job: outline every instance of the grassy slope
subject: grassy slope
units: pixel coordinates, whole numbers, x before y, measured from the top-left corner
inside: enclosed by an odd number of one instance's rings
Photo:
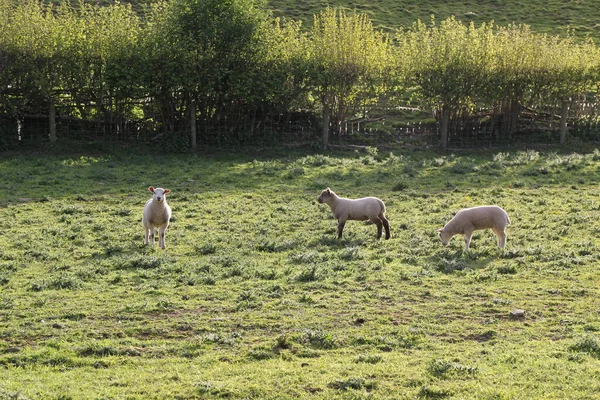
[[[442,156],[430,152],[397,151],[362,153],[260,152],[232,157],[228,155],[141,156],[116,154],[102,157],[63,156],[0,158],[0,180],[8,183],[0,195],[0,330],[0,398],[262,398],[587,398],[594,398],[600,391],[600,351],[597,274],[600,257],[600,154],[517,152]],[[507,250],[500,254],[489,231],[475,235],[470,255],[461,253],[462,240],[455,238],[445,250],[434,233],[460,207],[494,202],[505,207],[512,219]],[[376,242],[374,225],[349,221],[342,241],[335,240],[335,224],[326,206],[315,203],[316,196],[326,185],[349,197],[376,195],[386,200],[394,238]],[[168,234],[166,251],[142,246],[141,212],[149,184],[170,186],[174,220]],[[511,310],[525,309],[525,320],[510,319]]]
[[[477,24],[494,20],[496,24],[505,25],[513,23],[531,25],[535,31],[557,34],[564,34],[567,28],[572,28],[578,36],[589,34],[598,39],[600,8],[592,1],[533,0],[528,1],[510,0],[476,0],[454,1],[425,0],[419,1],[408,0],[402,1],[389,0],[369,1],[345,1],[333,0],[329,2],[310,0],[300,2],[293,0],[269,0],[269,4],[278,16],[288,16],[310,22],[313,14],[317,13],[327,5],[348,7],[369,14],[377,26],[392,30],[400,26],[409,26],[417,19],[427,22],[433,14],[438,21],[453,15],[465,22],[473,21]]]
[[[556,34],[564,34],[571,28],[580,38],[589,35],[596,40],[600,39],[600,9],[594,1],[586,0],[574,1],[552,0],[469,0],[459,1],[421,0],[382,0],[370,1],[362,0],[348,1],[332,0],[328,1],[318,0],[265,0],[276,16],[283,16],[301,20],[310,27],[312,16],[328,6],[340,6],[366,13],[371,17],[377,27],[392,31],[401,26],[408,27],[418,19],[428,22],[432,14],[439,21],[453,15],[465,22],[473,21],[477,24],[494,20],[496,24],[505,25],[513,23],[531,25],[535,31]],[[151,2],[151,0],[123,0],[122,3],[130,2],[136,6]]]
[[[493,20],[499,25],[507,25],[513,23],[530,25],[537,32],[564,35],[570,29],[581,38],[588,35],[596,40],[600,39],[600,9],[594,1],[588,0],[530,0],[526,1],[512,0],[466,0],[462,1],[418,0],[382,0],[370,1],[362,0],[348,1],[332,0],[328,1],[318,0],[264,0],[277,17],[288,17],[301,20],[307,25],[311,26],[313,16],[328,6],[338,6],[357,10],[368,14],[376,26],[391,31],[403,26],[408,27],[418,18],[427,23],[432,15],[439,21],[453,15],[463,22],[487,23]],[[153,0],[122,0],[121,3],[131,3],[138,9],[144,4],[151,4]],[[105,5],[113,3],[113,0],[85,0],[90,3]],[[45,0],[57,3],[60,0]]]

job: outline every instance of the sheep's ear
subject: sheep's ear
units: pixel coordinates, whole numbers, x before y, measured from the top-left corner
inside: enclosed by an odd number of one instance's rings
[[[165,189],[163,193],[166,194],[172,193],[171,192],[171,190],[169,189]]]
[[[327,190],[325,190],[327,194],[331,194],[331,190],[328,186],[328,188],[325,189]]]
[[[442,228],[438,229],[437,230],[438,233],[441,233],[445,230]]]
[[[155,189],[153,186],[151,186],[147,189],[151,192],[154,193]]]

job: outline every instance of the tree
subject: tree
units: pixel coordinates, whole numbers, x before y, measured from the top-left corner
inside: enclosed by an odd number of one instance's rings
[[[321,104],[323,118],[322,143],[325,148],[329,143],[329,128],[331,120],[337,134],[341,133],[343,123],[352,107],[369,98],[376,98],[380,92],[385,75],[391,64],[391,44],[387,35],[374,29],[371,22],[366,15],[355,12],[348,14],[341,9],[328,8],[314,18],[314,22],[310,37],[312,44],[309,55],[310,77],[315,93]]]
[[[196,103],[200,114],[206,122],[228,105],[242,101],[252,96],[252,84],[251,73],[256,65],[256,58],[260,53],[260,38],[261,28],[268,15],[260,5],[251,0],[175,0],[171,3],[163,3],[155,6],[148,19],[147,34],[144,43],[148,64],[155,67],[145,72],[147,86],[151,89],[152,96],[158,101],[163,120],[172,127],[177,123],[168,116],[191,114],[185,111],[191,106],[196,110]],[[189,118],[197,118],[195,112]]]
[[[410,31],[401,32],[398,38],[398,56],[407,59],[408,78],[413,80],[419,101],[433,108],[440,125],[440,143],[443,150],[447,149],[449,125],[452,118],[462,112],[472,110],[479,99],[490,71],[491,25],[483,24],[478,28],[471,24],[467,27],[452,17],[437,25],[433,19],[431,27],[427,27],[420,21],[414,24]]]
[[[26,110],[44,107],[52,113],[54,109],[55,93],[59,77],[54,68],[56,33],[56,22],[50,6],[46,6],[38,1],[26,1],[16,3],[4,0],[0,6],[0,30],[2,34],[0,45],[3,59],[1,67],[0,78],[2,82],[2,94],[0,99],[7,111],[17,119],[21,119]],[[49,129],[51,143],[56,141],[54,127],[51,123]]]
[[[97,7],[80,2],[76,8],[64,3],[58,7],[56,14],[58,36],[54,69],[60,77],[64,101],[75,105],[73,114],[82,118],[115,123],[117,133],[121,130],[121,125],[126,122],[129,99],[140,95],[139,89],[142,83],[139,78],[140,62],[137,50],[141,27],[139,18],[133,11],[130,5],[115,4],[103,7]]]
[[[568,111],[573,99],[583,96],[588,92],[597,88],[600,76],[600,52],[593,42],[588,40],[582,43],[576,43],[572,35],[565,38],[554,37],[546,38],[545,56],[539,69],[539,86],[543,88],[544,97],[546,101],[560,104],[560,135],[559,140],[561,144],[565,143],[567,136],[567,127]]]

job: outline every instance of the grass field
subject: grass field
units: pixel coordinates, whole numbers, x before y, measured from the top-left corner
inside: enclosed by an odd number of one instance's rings
[[[417,150],[368,148],[364,151],[248,150],[245,154],[139,155],[122,152],[57,155],[1,156],[0,233],[0,399],[194,399],[207,398],[298,399],[534,399],[590,399],[600,397],[600,291],[598,287],[600,252],[600,151],[512,150],[449,155]],[[466,255],[462,238],[455,238],[445,249],[435,233],[460,207],[491,203],[503,206],[511,217],[506,251],[498,251],[492,232],[477,232]],[[336,225],[327,206],[315,200],[326,185],[346,197],[377,196],[386,201],[393,239],[376,241],[374,224],[348,222],[342,240],[336,240]],[[141,213],[150,185],[168,187],[173,215],[164,250],[142,245]],[[525,310],[525,318],[512,318],[511,311]]]
[[[433,15],[438,22],[453,15],[463,22],[488,23],[493,20],[496,24],[505,26],[512,23],[530,25],[536,32],[565,35],[570,29],[576,35],[582,38],[588,35],[598,41],[600,37],[600,8],[594,0],[530,0],[526,1],[512,0],[474,0],[452,1],[428,0],[379,0],[375,1],[359,0],[348,1],[336,0],[265,0],[267,7],[278,17],[286,17],[303,21],[304,25],[312,26],[313,15],[317,14],[328,6],[345,8],[367,14],[372,20],[375,26],[391,32],[400,27],[410,27],[418,18],[427,23]],[[121,0],[122,4],[131,3],[135,9],[141,11],[143,7],[156,1],[153,0]],[[103,5],[115,4],[115,0],[83,0],[88,3]],[[44,0],[53,3],[58,3],[62,0]]]
[[[453,1],[427,0],[407,0],[403,1],[391,0],[367,1],[361,0],[349,1],[333,0],[329,1],[315,0],[308,0],[300,2],[296,0],[268,0],[269,6],[277,16],[284,16],[302,20],[306,23],[312,23],[312,16],[329,5],[343,7],[368,14],[376,26],[392,31],[401,26],[408,27],[418,19],[428,23],[430,16],[435,16],[436,20],[440,21],[453,15],[463,22],[487,23],[494,20],[497,25],[520,24],[528,24],[537,32],[565,35],[569,29],[579,36],[589,35],[595,39],[599,38],[600,9],[594,1],[530,0],[526,1],[512,0],[475,0]]]
[[[266,0],[266,5],[278,17],[285,17],[302,20],[305,25],[312,25],[313,15],[317,14],[327,7],[342,7],[368,14],[376,27],[389,31],[394,31],[400,27],[408,27],[418,19],[428,22],[433,15],[439,22],[453,15],[463,22],[488,23],[493,20],[498,25],[519,24],[528,24],[537,32],[565,35],[570,29],[579,37],[590,36],[596,40],[600,39],[600,9],[595,1],[587,0],[530,0],[526,1],[512,0],[475,0],[453,1],[427,0],[380,0],[376,1],[356,0],[351,1],[333,0],[326,1],[320,0]],[[131,3],[138,10],[154,0],[122,0],[121,3]],[[90,3],[103,5],[112,4],[114,0],[85,0]]]

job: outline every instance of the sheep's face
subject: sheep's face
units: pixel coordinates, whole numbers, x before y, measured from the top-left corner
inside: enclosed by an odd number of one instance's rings
[[[331,197],[332,193],[332,191],[328,188],[324,190],[323,190],[317,200],[320,203],[327,203],[328,199]]]
[[[166,194],[170,193],[170,189],[156,188],[150,186],[148,190],[153,193],[153,199],[158,202],[163,202],[166,198]]]
[[[444,231],[443,228],[437,231],[438,233],[438,235],[441,241],[444,246],[448,246],[450,239],[454,236],[448,232]]]

